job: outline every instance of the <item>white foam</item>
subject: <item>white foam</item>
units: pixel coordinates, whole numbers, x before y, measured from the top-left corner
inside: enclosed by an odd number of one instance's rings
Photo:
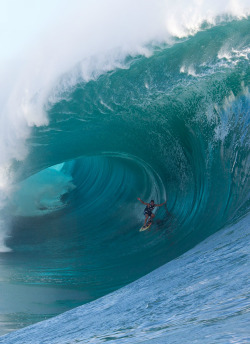
[[[238,18],[246,17],[249,12],[249,4],[247,0],[215,1],[206,2],[201,0],[190,0],[188,4],[183,1],[163,1],[146,2],[142,0],[133,1],[129,0],[119,2],[112,0],[85,2],[76,0],[73,4],[63,1],[52,8],[47,0],[41,5],[39,11],[30,1],[26,0],[26,5],[18,9],[21,13],[11,18],[8,27],[16,25],[20,26],[19,17],[23,21],[26,17],[25,13],[29,7],[28,19],[33,16],[37,21],[29,19],[30,30],[20,30],[12,41],[8,42],[8,47],[15,46],[20,39],[25,40],[25,51],[20,50],[14,54],[15,62],[9,60],[7,64],[0,60],[0,75],[8,89],[1,90],[0,98],[2,111],[1,116],[1,128],[5,128],[1,135],[1,148],[0,164],[10,157],[20,160],[24,158],[27,153],[23,144],[30,133],[29,127],[46,125],[48,121],[44,107],[52,88],[56,83],[59,76],[75,67],[77,63],[81,62],[81,68],[82,78],[87,81],[97,77],[102,73],[117,67],[122,67],[122,62],[125,56],[140,54],[149,55],[150,51],[144,45],[153,40],[168,41],[172,35],[181,37],[196,33],[204,21],[213,24],[225,13]],[[72,86],[78,77],[73,78],[67,82]],[[193,74],[193,70],[189,69],[188,73]],[[25,39],[24,35],[31,37]],[[27,41],[30,45],[27,49]],[[20,62],[20,54],[23,60]],[[43,24],[45,20],[47,27]],[[54,17],[52,21],[52,12]]]
[[[218,56],[219,59],[229,62],[228,68],[229,67],[231,67],[233,65],[237,65],[242,59],[249,60],[250,52],[250,48],[248,47],[243,47],[243,48],[239,50],[225,46],[219,51]]]

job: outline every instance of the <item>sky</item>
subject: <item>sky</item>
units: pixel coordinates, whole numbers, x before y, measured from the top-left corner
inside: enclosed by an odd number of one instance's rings
[[[18,56],[19,58],[23,55],[25,51],[40,34],[45,30],[47,25],[51,22],[55,14],[65,2],[65,0],[19,0],[0,0],[0,43],[1,49],[0,60],[7,60]]]

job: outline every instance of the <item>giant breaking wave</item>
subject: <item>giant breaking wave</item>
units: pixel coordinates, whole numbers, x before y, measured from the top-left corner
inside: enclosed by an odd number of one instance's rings
[[[112,47],[100,57],[94,49],[92,54],[59,75],[48,88],[35,88],[36,92],[30,95],[27,87],[16,117],[1,138],[5,141],[10,131],[16,135],[8,146],[11,159],[4,157],[1,172],[2,194],[1,215],[3,239],[1,245],[6,257],[14,262],[6,273],[6,282],[13,278],[23,285],[55,286],[84,291],[74,303],[65,301],[65,308],[55,307],[50,315],[94,299],[127,284],[180,255],[220,229],[235,222],[249,211],[249,121],[250,117],[249,76],[249,17],[238,20],[220,18],[216,24],[205,22],[191,35],[168,36],[166,41],[152,39],[133,49]],[[143,235],[137,231],[143,220],[143,210],[137,196],[147,201],[153,198],[158,202],[167,201],[167,208],[158,209],[153,230]],[[12,103],[8,101],[5,110],[14,118]],[[19,116],[22,111],[29,126],[24,125]],[[10,98],[19,95],[20,84]],[[27,315],[24,324],[32,322]],[[37,320],[45,318],[43,313]]]

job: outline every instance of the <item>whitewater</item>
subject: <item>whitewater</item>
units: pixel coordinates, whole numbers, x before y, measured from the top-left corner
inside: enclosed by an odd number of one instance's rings
[[[1,3],[0,23],[6,35],[1,38],[0,76],[3,86],[0,93],[0,309],[0,343],[233,343],[246,343],[250,342],[249,321],[249,180],[250,64],[250,7],[248,1],[190,1],[187,5],[182,1],[129,1],[97,0],[90,3],[76,0],[73,5],[65,1],[35,3],[28,0],[11,8]],[[157,209],[154,222],[149,231],[138,232],[144,220],[143,209],[138,197],[147,202],[153,199],[158,203],[167,202],[167,206]]]

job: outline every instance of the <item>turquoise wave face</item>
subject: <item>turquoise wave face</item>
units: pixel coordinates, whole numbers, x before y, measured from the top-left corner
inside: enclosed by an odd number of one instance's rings
[[[7,279],[13,270],[18,270],[15,276],[20,283],[56,286],[84,291],[73,305],[71,298],[59,306],[52,300],[53,315],[78,304],[92,300],[124,285],[183,253],[213,233],[247,213],[249,206],[249,137],[250,101],[248,88],[250,75],[249,58],[249,20],[242,20],[205,30],[188,39],[179,41],[170,46],[153,46],[151,57],[140,56],[127,58],[123,66],[87,82],[80,81],[69,90],[62,91],[65,79],[70,75],[63,76],[57,88],[57,102],[47,104],[50,126],[35,128],[28,142],[30,154],[24,163],[18,167],[19,189],[10,203],[9,209],[14,215],[12,223],[12,236],[7,243],[13,250],[8,259],[16,262],[6,273]],[[147,202],[153,199],[159,204],[167,199],[167,208],[162,207],[157,210],[154,224],[148,232],[138,233],[144,219],[142,206],[137,197]]]

